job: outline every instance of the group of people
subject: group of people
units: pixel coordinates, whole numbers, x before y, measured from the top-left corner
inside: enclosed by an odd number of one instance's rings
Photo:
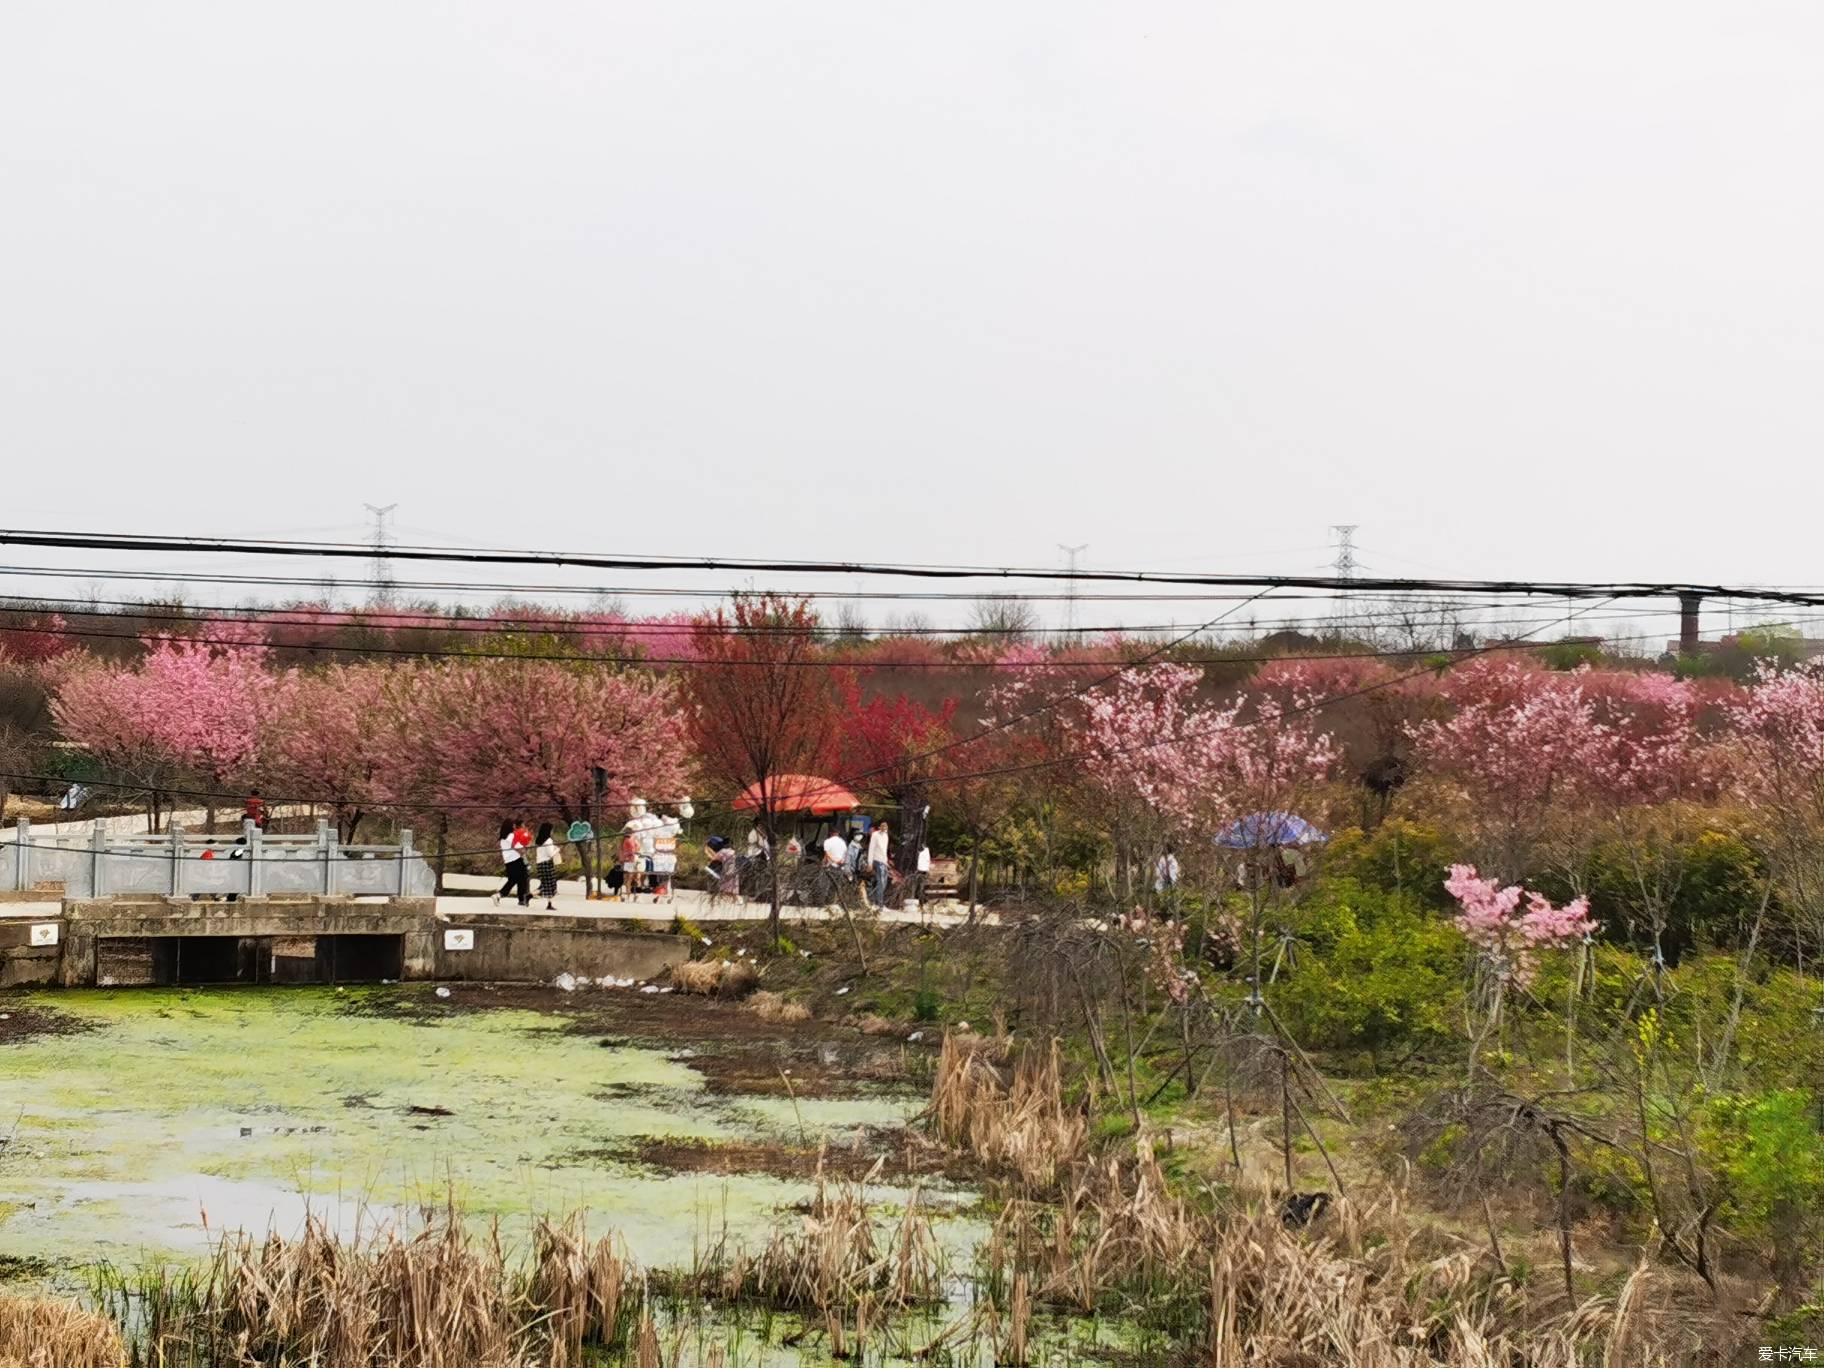
[[[849,840],[838,830],[833,830],[822,844],[822,869],[831,880],[845,879],[864,880],[869,902],[879,910],[887,907],[889,886],[895,873],[890,854],[891,843],[889,824],[883,821],[873,825],[864,840]],[[923,882],[930,870],[931,860],[928,846],[921,844],[912,876],[906,880],[907,896],[915,900],[921,895]]]
[[[668,893],[676,870],[677,837],[681,829],[680,818],[649,811],[643,800],[634,800],[630,807],[630,816],[622,832],[615,861],[605,877],[609,897],[649,892],[656,898]],[[499,825],[498,844],[503,866],[504,882],[492,899],[497,906],[502,897],[512,894],[521,908],[531,906],[531,884],[534,862],[539,896],[546,899],[546,910],[554,910],[561,850],[552,822],[542,823],[535,836],[522,820],[505,820]]]
[[[560,853],[551,822],[541,824],[535,836],[522,821],[506,820],[500,824],[498,842],[505,874],[503,886],[491,896],[496,906],[507,893],[514,893],[518,906],[527,907],[531,904],[531,883],[527,857],[530,850],[536,858],[539,896],[546,898],[546,910],[556,910],[554,900],[557,884],[557,869]]]
[[[638,803],[620,839],[619,857],[608,874],[607,891],[610,897],[650,892],[657,898],[667,892],[675,874],[678,819],[647,812],[644,804]],[[553,912],[561,850],[551,822],[541,823],[535,835],[523,820],[502,820],[497,839],[505,878],[491,899],[495,905],[511,893],[520,907],[531,906],[533,865],[537,875],[537,894]],[[882,821],[852,842],[837,828],[822,842],[819,873],[825,878],[829,902],[838,902],[842,883],[862,881],[869,903],[885,910],[894,876],[889,825]],[[740,899],[744,872],[771,857],[771,845],[757,828],[749,833],[745,855],[723,836],[709,836],[705,849],[712,895]],[[931,867],[929,847],[920,845],[913,874],[905,879],[907,897],[918,898]],[[803,855],[795,837],[787,846],[788,855]]]

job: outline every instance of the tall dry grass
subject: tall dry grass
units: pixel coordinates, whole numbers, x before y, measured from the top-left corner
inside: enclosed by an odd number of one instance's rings
[[[728,998],[741,998],[754,991],[759,983],[758,969],[749,961],[709,958],[681,963],[672,969],[672,983],[681,993]]]
[[[1729,1362],[1748,1347],[1732,1320],[1642,1263],[1614,1297],[1594,1296],[1572,1306],[1549,1285],[1529,1286],[1486,1250],[1414,1217],[1393,1188],[1366,1206],[1338,1199],[1311,1230],[1288,1227],[1277,1194],[1259,1189],[1189,1198],[1170,1185],[1144,1137],[1126,1154],[1088,1152],[1085,1116],[1067,1107],[1057,1046],[1019,1053],[1010,1069],[983,1049],[947,1040],[937,1067],[927,1121],[938,1137],[1012,1176],[1007,1198],[979,1255],[978,1280],[986,1305],[956,1336],[984,1328],[1001,1362],[1019,1363],[1029,1351],[1028,1325],[1036,1307],[1125,1318],[1158,1343],[1180,1346],[1176,1362],[1232,1368],[1341,1364],[1356,1368],[1608,1368]]]
[[[568,1368],[583,1363],[587,1346],[625,1346],[646,1309],[642,1279],[613,1238],[587,1239],[579,1222],[538,1225],[529,1266],[509,1260],[494,1229],[475,1237],[453,1211],[411,1239],[387,1229],[344,1242],[312,1217],[296,1240],[231,1234],[219,1241],[207,1268],[191,1276],[155,1270],[134,1281],[103,1273],[98,1283],[99,1299],[118,1323],[140,1327],[138,1361],[163,1368],[196,1365],[308,1364],[312,1368]]]
[[[891,1229],[883,1233],[867,1201],[866,1183],[879,1175],[878,1162],[867,1180],[858,1184],[828,1182],[819,1170],[813,1197],[796,1220],[775,1224],[765,1244],[752,1250],[724,1226],[714,1241],[700,1247],[691,1270],[676,1286],[686,1294],[731,1302],[755,1301],[779,1308],[819,1313],[863,1311],[894,1314],[935,1300],[941,1285],[941,1257],[925,1208],[915,1188]]]
[[[46,1299],[0,1296],[0,1368],[123,1368],[127,1361],[126,1351],[113,1324],[108,1319],[70,1303]]]
[[[1066,1104],[1060,1049],[1055,1039],[1047,1048],[1028,1046],[1012,1053],[1011,1066],[998,1061],[995,1056],[1008,1050],[1005,1044],[947,1034],[935,1069],[931,1103],[925,1115],[938,1138],[969,1153],[983,1164],[1012,1171],[1028,1189],[1048,1192],[1085,1152],[1088,1132],[1087,1111]]]

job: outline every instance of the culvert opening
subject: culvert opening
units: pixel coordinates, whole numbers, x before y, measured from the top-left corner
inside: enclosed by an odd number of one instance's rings
[[[97,981],[104,985],[208,986],[239,984],[306,984],[396,981],[403,976],[403,936],[345,934],[313,936],[172,936],[141,938],[102,938],[97,945]]]

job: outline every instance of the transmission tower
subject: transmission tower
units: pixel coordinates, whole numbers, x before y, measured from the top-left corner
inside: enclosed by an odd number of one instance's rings
[[[1338,539],[1336,554],[1333,564],[1333,573],[1336,579],[1344,581],[1354,580],[1356,568],[1354,538],[1359,526],[1354,524],[1336,524],[1331,529]],[[1344,590],[1338,590],[1339,595],[1336,619],[1338,631],[1347,630],[1349,623],[1349,601]]]
[[[1072,633],[1077,625],[1076,616],[1077,583],[1076,575],[1080,553],[1087,549],[1088,544],[1069,545],[1057,544],[1066,557],[1068,578],[1066,584],[1064,627],[1066,633]]]
[[[388,545],[387,519],[398,507],[397,503],[382,506],[363,504],[373,519],[372,544],[374,551],[373,588],[372,601],[376,606],[390,607],[395,599],[390,559],[384,554]]]

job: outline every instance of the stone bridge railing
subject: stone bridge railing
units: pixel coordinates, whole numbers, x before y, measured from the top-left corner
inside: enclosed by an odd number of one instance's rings
[[[177,824],[166,834],[145,836],[110,832],[99,822],[87,835],[37,832],[22,818],[12,830],[0,829],[0,891],[19,895],[39,891],[73,900],[126,896],[234,895],[248,897],[281,895],[431,897],[436,881],[429,863],[414,849],[409,828],[395,845],[340,843],[329,822],[320,822],[314,836],[268,836],[248,822],[240,837],[189,835]]]

